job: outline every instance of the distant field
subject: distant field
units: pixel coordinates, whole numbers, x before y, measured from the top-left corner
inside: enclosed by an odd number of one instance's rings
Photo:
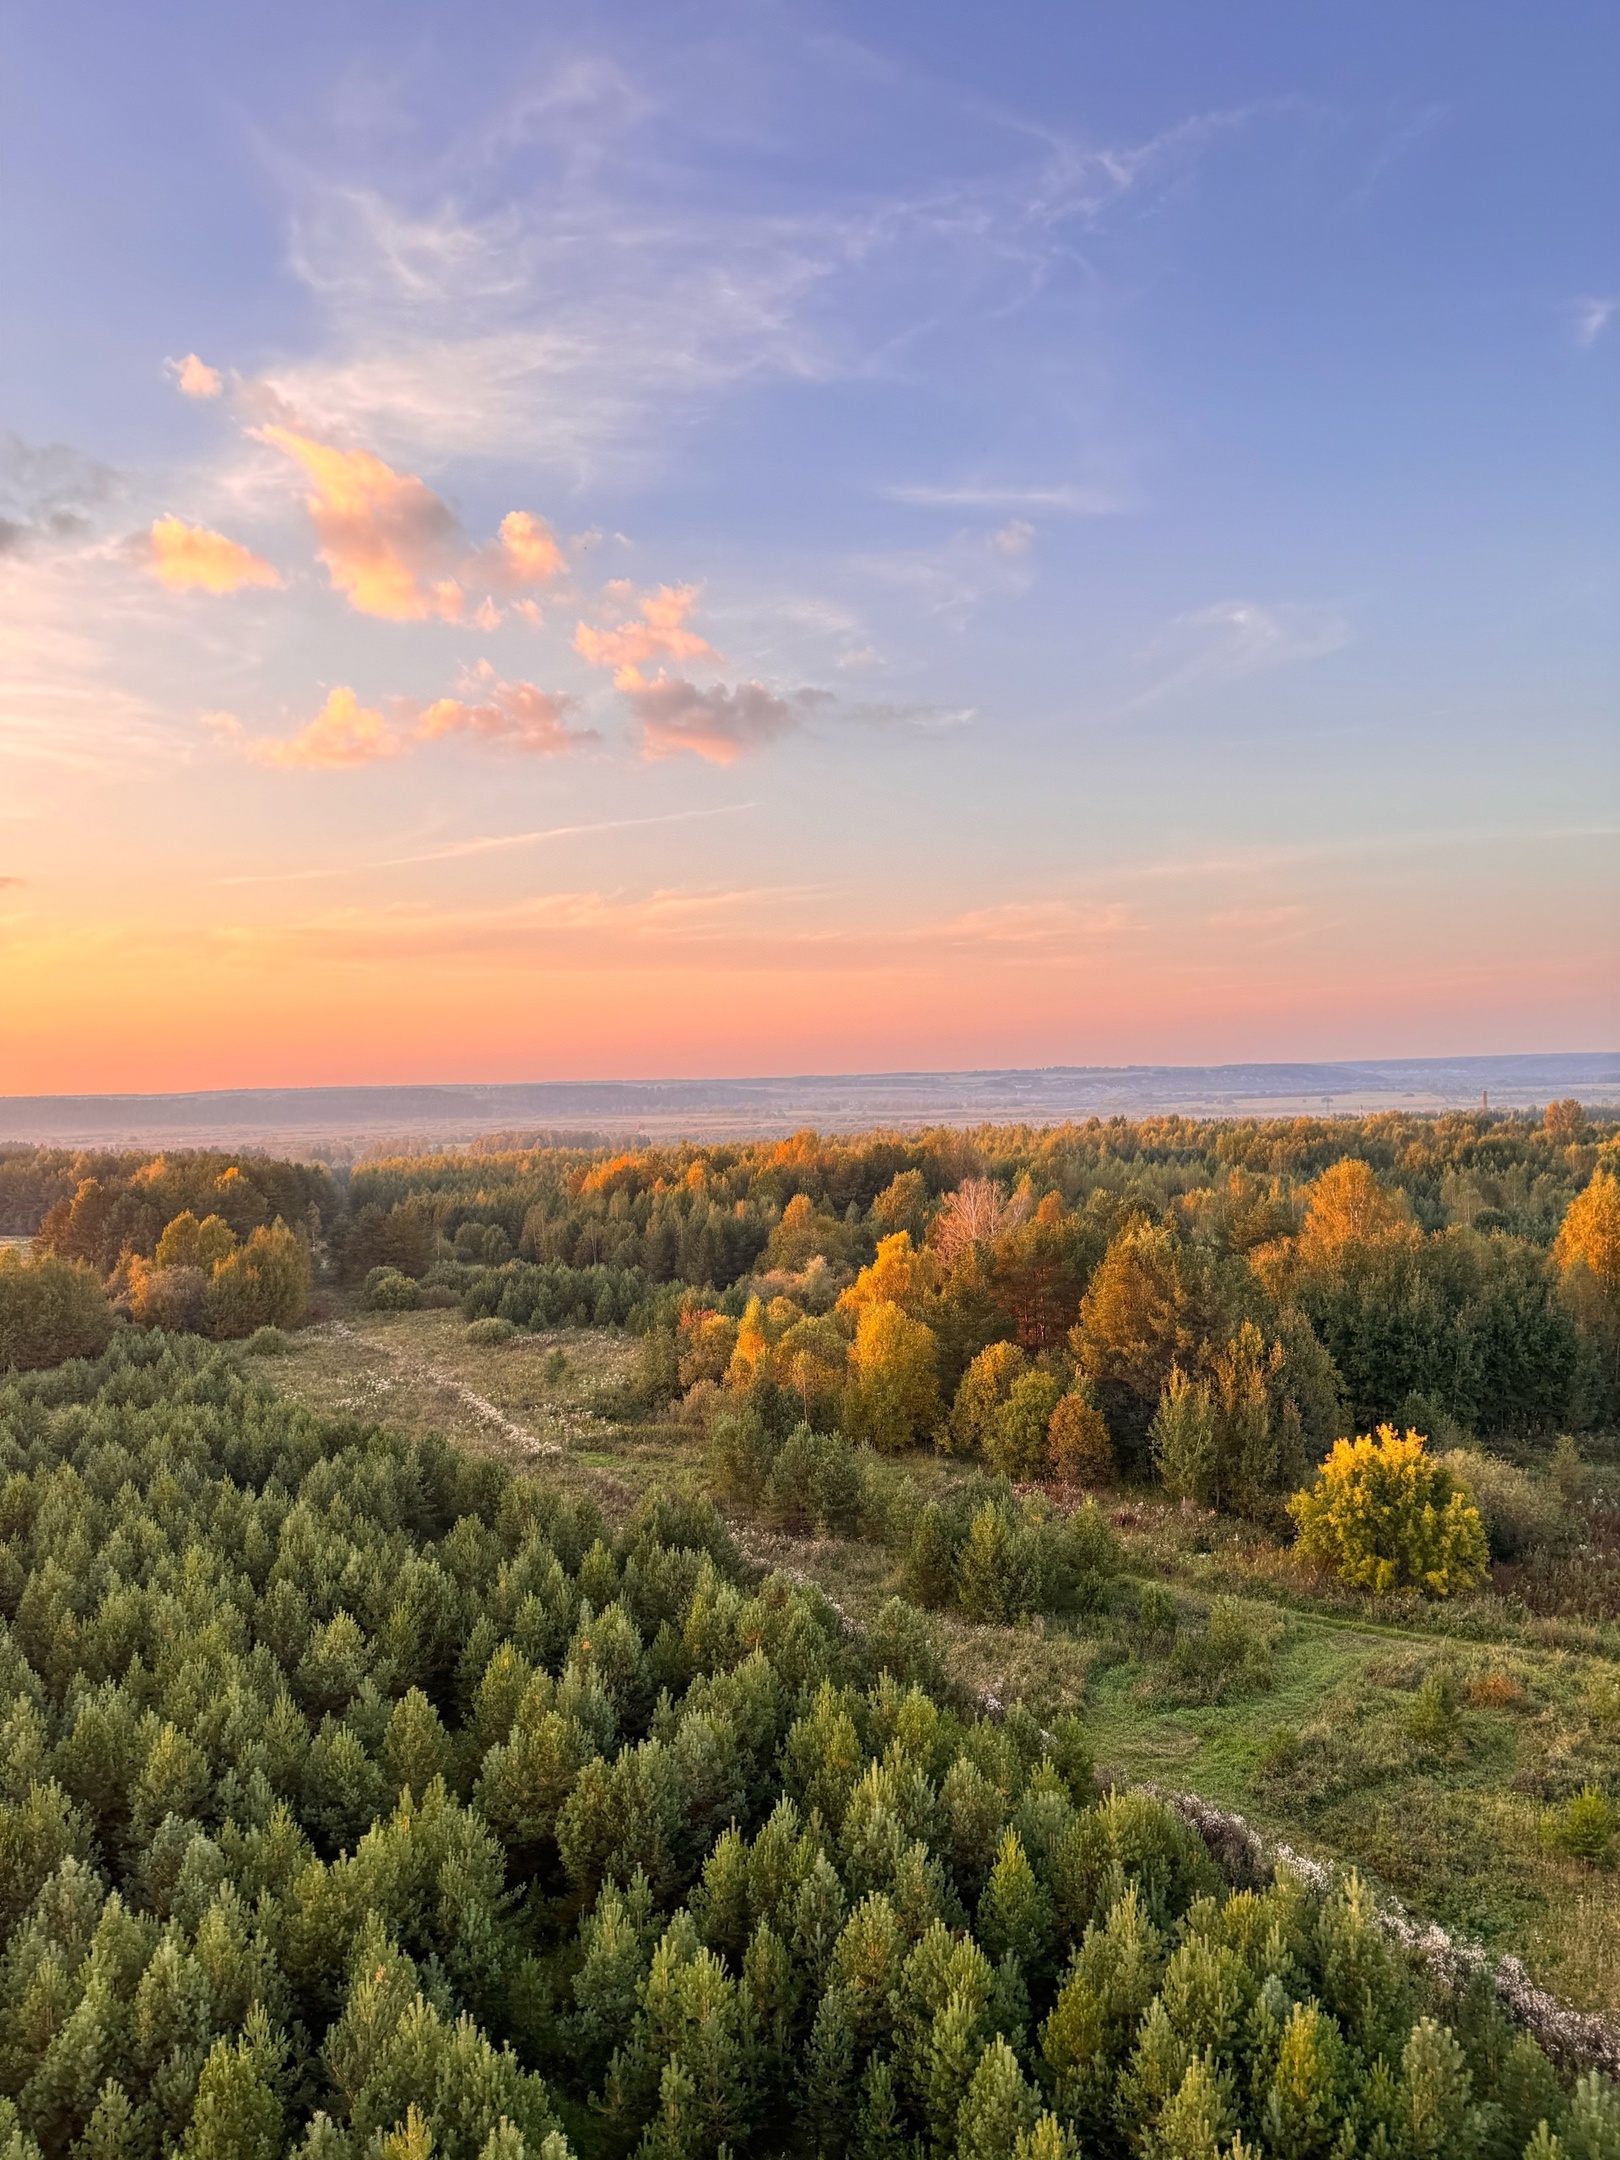
[[[1105,1773],[1196,1793],[1243,1812],[1262,1830],[1323,1858],[1356,1862],[1421,1914],[1520,1954],[1536,1979],[1581,2008],[1620,2008],[1620,1878],[1547,1851],[1542,1842],[1543,1794],[1589,1776],[1613,1790],[1620,1782],[1620,1671],[1609,1635],[1585,1624],[1481,1618],[1469,1641],[1320,1608],[1255,1534],[1128,1496],[1113,1507],[1134,1572],[1164,1584],[1188,1616],[1203,1614],[1211,1595],[1233,1593],[1258,1641],[1269,1641],[1270,1680],[1209,1704],[1181,1698],[1118,1617],[1004,1628],[939,1616],[939,1635],[958,1678],[1044,1710],[1083,1708]],[[458,1312],[358,1313],[304,1332],[262,1371],[280,1391],[315,1408],[417,1431],[429,1428],[592,1494],[610,1517],[624,1513],[648,1482],[702,1480],[702,1444],[682,1425],[617,1426],[592,1412],[595,1391],[625,1376],[636,1345],[610,1333],[568,1330],[493,1347],[469,1345]],[[760,1561],[807,1574],[858,1620],[893,1589],[890,1556],[869,1544],[779,1536],[739,1520],[741,1541]],[[954,1467],[928,1455],[907,1459],[919,1480],[950,1480]]]
[[[552,1145],[597,1144],[610,1137],[721,1139],[785,1136],[810,1125],[828,1134],[883,1127],[906,1129],[1181,1113],[1201,1117],[1359,1115],[1382,1111],[1413,1113],[1476,1108],[1521,1109],[1573,1094],[1590,1108],[1620,1103],[1620,1054],[1586,1053],[1182,1066],[1137,1066],[834,1074],[648,1081],[237,1089],[184,1094],[0,1097],[0,1140],[75,1146],[257,1146],[275,1153],[349,1154],[382,1140],[447,1146],[498,1133],[548,1135]]]

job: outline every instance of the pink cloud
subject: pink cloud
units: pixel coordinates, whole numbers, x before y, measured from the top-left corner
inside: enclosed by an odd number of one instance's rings
[[[360,767],[397,754],[406,746],[403,737],[389,725],[381,711],[361,706],[352,687],[334,687],[318,715],[295,736],[285,739],[248,739],[243,742],[245,754],[254,762],[280,769],[342,769]],[[241,735],[234,722],[224,730]]]
[[[464,620],[468,583],[507,594],[552,581],[567,568],[563,552],[548,524],[527,511],[511,511],[502,519],[497,540],[471,553],[464,548],[462,529],[453,511],[417,476],[399,472],[368,451],[340,449],[271,423],[257,430],[260,439],[283,451],[303,468],[313,485],[306,502],[332,584],[358,612],[393,621]],[[501,613],[488,598],[471,615],[481,628],[497,627]]]
[[[661,656],[672,659],[718,661],[721,657],[699,634],[686,627],[685,619],[697,600],[698,588],[661,586],[656,593],[641,597],[639,616],[610,629],[599,629],[582,622],[577,626],[574,642],[576,651],[591,664],[621,671],[634,670],[644,662]],[[606,588],[614,598],[629,597],[631,588],[620,580]]]
[[[499,582],[508,587],[542,586],[564,573],[567,562],[550,527],[527,511],[512,511],[502,519],[497,548],[488,552],[498,556],[496,571]]]
[[[565,724],[577,701],[564,694],[546,692],[527,682],[502,682],[489,677],[488,695],[471,702],[453,698],[440,699],[427,707],[415,732],[417,740],[430,741],[458,734],[523,753],[543,755],[563,754],[597,738],[594,730],[575,730]]]
[[[475,674],[479,695],[439,698],[423,708],[416,700],[391,699],[392,721],[379,709],[362,706],[352,687],[334,687],[318,715],[296,734],[285,738],[251,737],[232,713],[206,714],[206,724],[252,762],[282,770],[333,770],[358,768],[406,753],[416,745],[461,736],[479,744],[532,755],[559,755],[598,739],[594,731],[567,725],[576,701],[564,694],[547,692],[526,681],[504,682],[484,663]]]
[[[178,389],[189,398],[210,399],[220,396],[223,388],[223,380],[219,371],[203,362],[196,353],[189,353],[179,363],[170,363]]]
[[[458,620],[463,610],[463,591],[451,574],[460,534],[459,522],[447,505],[418,477],[397,472],[370,452],[340,450],[275,424],[258,430],[260,438],[296,460],[313,483],[306,504],[320,544],[319,553],[334,586],[358,612],[394,621]]]
[[[172,591],[200,590],[215,594],[231,593],[245,587],[279,587],[282,581],[273,567],[242,545],[211,529],[189,525],[171,514],[154,521],[149,535],[147,561],[154,575]]]
[[[704,690],[688,681],[661,673],[649,682],[633,668],[621,668],[616,678],[641,722],[643,757],[656,760],[685,752],[724,766],[735,762],[739,756],[796,730],[816,705],[827,701],[827,693],[802,690],[782,698],[757,682],[743,682],[730,689],[721,684]]]

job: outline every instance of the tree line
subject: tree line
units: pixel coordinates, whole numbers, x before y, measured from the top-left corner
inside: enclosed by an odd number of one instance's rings
[[[64,1264],[94,1274],[120,1317],[225,1337],[297,1322],[314,1284],[352,1285],[374,1306],[459,1305],[470,1321],[628,1327],[647,1337],[648,1400],[681,1401],[695,1417],[743,1397],[778,1424],[796,1399],[801,1421],[889,1449],[927,1440],[1019,1479],[1150,1473],[1202,1505],[1262,1508],[1293,1487],[1334,1439],[1387,1422],[1447,1441],[1604,1424],[1620,1413],[1620,1126],[1561,1102],[1541,1116],[1252,1121],[1100,1120],[1041,1131],[1017,1128],[605,1152],[553,1148],[383,1160],[346,1174],[249,1156],[63,1157],[19,1151],[0,1159],[0,1210],[33,1214],[35,1254],[59,1264],[43,1303],[74,1303]],[[0,1360],[27,1365],[26,1323],[4,1318],[26,1289],[15,1260],[0,1281]],[[35,1329],[56,1356],[67,1336]]]

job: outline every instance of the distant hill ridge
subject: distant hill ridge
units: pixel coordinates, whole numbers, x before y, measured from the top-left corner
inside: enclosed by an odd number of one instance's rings
[[[1573,1094],[1591,1107],[1620,1105],[1620,1053],[1595,1052],[1200,1066],[1055,1067],[951,1072],[904,1072],[622,1081],[432,1084],[213,1090],[194,1093],[0,1097],[0,1143],[269,1145],[382,1136],[452,1143],[498,1132],[544,1129],[551,1140],[576,1143],[622,1135],[718,1137],[788,1132],[807,1125],[844,1131],[876,1125],[975,1124],[1177,1112],[1201,1116],[1286,1115],[1465,1108],[1523,1109]]]

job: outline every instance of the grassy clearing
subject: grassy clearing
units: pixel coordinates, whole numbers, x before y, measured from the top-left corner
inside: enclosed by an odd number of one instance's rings
[[[1620,1877],[1547,1850],[1541,1833],[1547,1806],[1588,1780],[1620,1792],[1620,1667],[1612,1628],[1530,1619],[1499,1597],[1471,1600],[1466,1629],[1417,1605],[1373,1618],[1358,1600],[1311,1586],[1260,1532],[1132,1499],[1113,1509],[1132,1574],[1115,1588],[1107,1610],[1076,1623],[994,1627],[936,1615],[943,1650],[961,1681],[1047,1713],[1083,1707],[1105,1775],[1197,1792],[1305,1851],[1359,1864],[1419,1913],[1520,1955],[1536,1979],[1581,2008],[1620,2008]],[[591,1493],[616,1518],[648,1483],[701,1478],[701,1442],[680,1424],[616,1426],[592,1410],[594,1394],[625,1379],[637,1346],[609,1333],[568,1330],[491,1345],[471,1344],[457,1312],[362,1313],[302,1334],[264,1370],[276,1387],[313,1408],[448,1436]],[[743,1524],[744,1543],[759,1561],[810,1576],[856,1621],[869,1618],[893,1587],[893,1557],[871,1544],[783,1536]],[[934,1457],[907,1463],[925,1487],[946,1485],[962,1473]]]

